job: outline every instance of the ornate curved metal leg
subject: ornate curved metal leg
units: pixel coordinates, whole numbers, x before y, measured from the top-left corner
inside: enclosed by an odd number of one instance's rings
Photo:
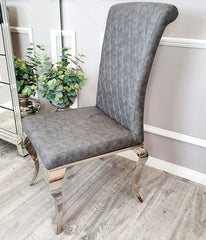
[[[33,160],[35,164],[35,168],[33,177],[30,183],[30,185],[33,185],[38,175],[39,171],[39,162],[37,154],[33,146],[28,137],[27,136],[24,142],[25,147],[29,154]]]
[[[35,169],[33,177],[30,183],[31,187],[33,185],[38,175],[39,171],[39,161],[37,157],[34,161],[35,165]]]
[[[55,170],[54,169],[51,173],[49,183],[49,188],[50,192],[54,199],[55,203],[56,212],[55,221],[57,225],[56,233],[59,234],[62,232],[62,226],[63,210],[63,206],[62,187],[63,179],[64,177],[66,168],[63,169]]]
[[[144,166],[148,158],[148,154],[147,150],[142,147],[138,147],[132,150],[138,155],[139,159],[139,160],[136,164],[135,174],[133,176],[132,181],[132,185],[133,191],[136,196],[139,200],[141,202],[143,202],[143,200],[139,192],[140,187],[139,183]]]

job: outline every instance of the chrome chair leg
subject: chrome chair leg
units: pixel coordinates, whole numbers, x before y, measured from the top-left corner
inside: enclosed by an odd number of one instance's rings
[[[32,179],[30,183],[30,185],[33,185],[38,175],[39,171],[39,160],[36,152],[33,146],[28,137],[27,136],[24,142],[25,147],[32,159],[33,159],[35,166],[34,174]]]
[[[54,199],[55,203],[56,214],[55,215],[55,219],[57,226],[56,230],[56,234],[60,234],[62,232],[62,228],[63,210],[63,201],[62,190],[62,186],[66,168],[62,169],[52,171],[49,180],[49,189],[51,194]]]
[[[148,158],[148,154],[147,150],[142,147],[138,147],[133,150],[138,156],[139,158],[138,162],[136,164],[135,172],[132,178],[132,187],[134,195],[138,198],[140,202],[143,202],[143,198],[141,196],[139,192],[140,188],[139,182],[141,178],[142,173],[144,168],[144,166]]]

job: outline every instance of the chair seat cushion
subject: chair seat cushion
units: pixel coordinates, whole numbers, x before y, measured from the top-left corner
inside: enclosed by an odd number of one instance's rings
[[[38,155],[48,170],[52,169],[60,166],[107,153],[133,146],[140,144],[138,137],[101,111],[96,107],[84,107],[86,108],[70,109],[66,111],[35,115],[23,119],[23,129],[33,145]]]

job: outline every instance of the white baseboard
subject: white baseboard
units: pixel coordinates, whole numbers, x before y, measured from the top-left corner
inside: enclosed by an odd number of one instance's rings
[[[182,166],[178,165],[162,160],[153,157],[149,157],[149,158],[146,164],[147,165],[155,168],[175,175],[192,181],[205,185],[206,185],[206,174],[190,169]]]
[[[149,157],[147,162],[146,165],[160,170],[165,171],[174,175],[193,181],[201,184],[206,185],[206,174],[178,165],[162,160],[153,157]],[[126,152],[119,153],[117,154],[123,157],[125,157],[135,161],[138,161],[138,158],[134,152],[130,151],[124,151]]]

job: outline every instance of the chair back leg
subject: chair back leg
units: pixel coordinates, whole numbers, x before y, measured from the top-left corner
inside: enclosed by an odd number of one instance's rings
[[[138,162],[136,162],[136,165],[135,172],[132,178],[132,187],[134,195],[138,198],[140,202],[143,202],[143,199],[140,194],[140,184],[139,184],[144,167],[145,164],[148,158],[148,154],[147,150],[142,147],[138,147],[132,150],[137,154],[139,158]]]

